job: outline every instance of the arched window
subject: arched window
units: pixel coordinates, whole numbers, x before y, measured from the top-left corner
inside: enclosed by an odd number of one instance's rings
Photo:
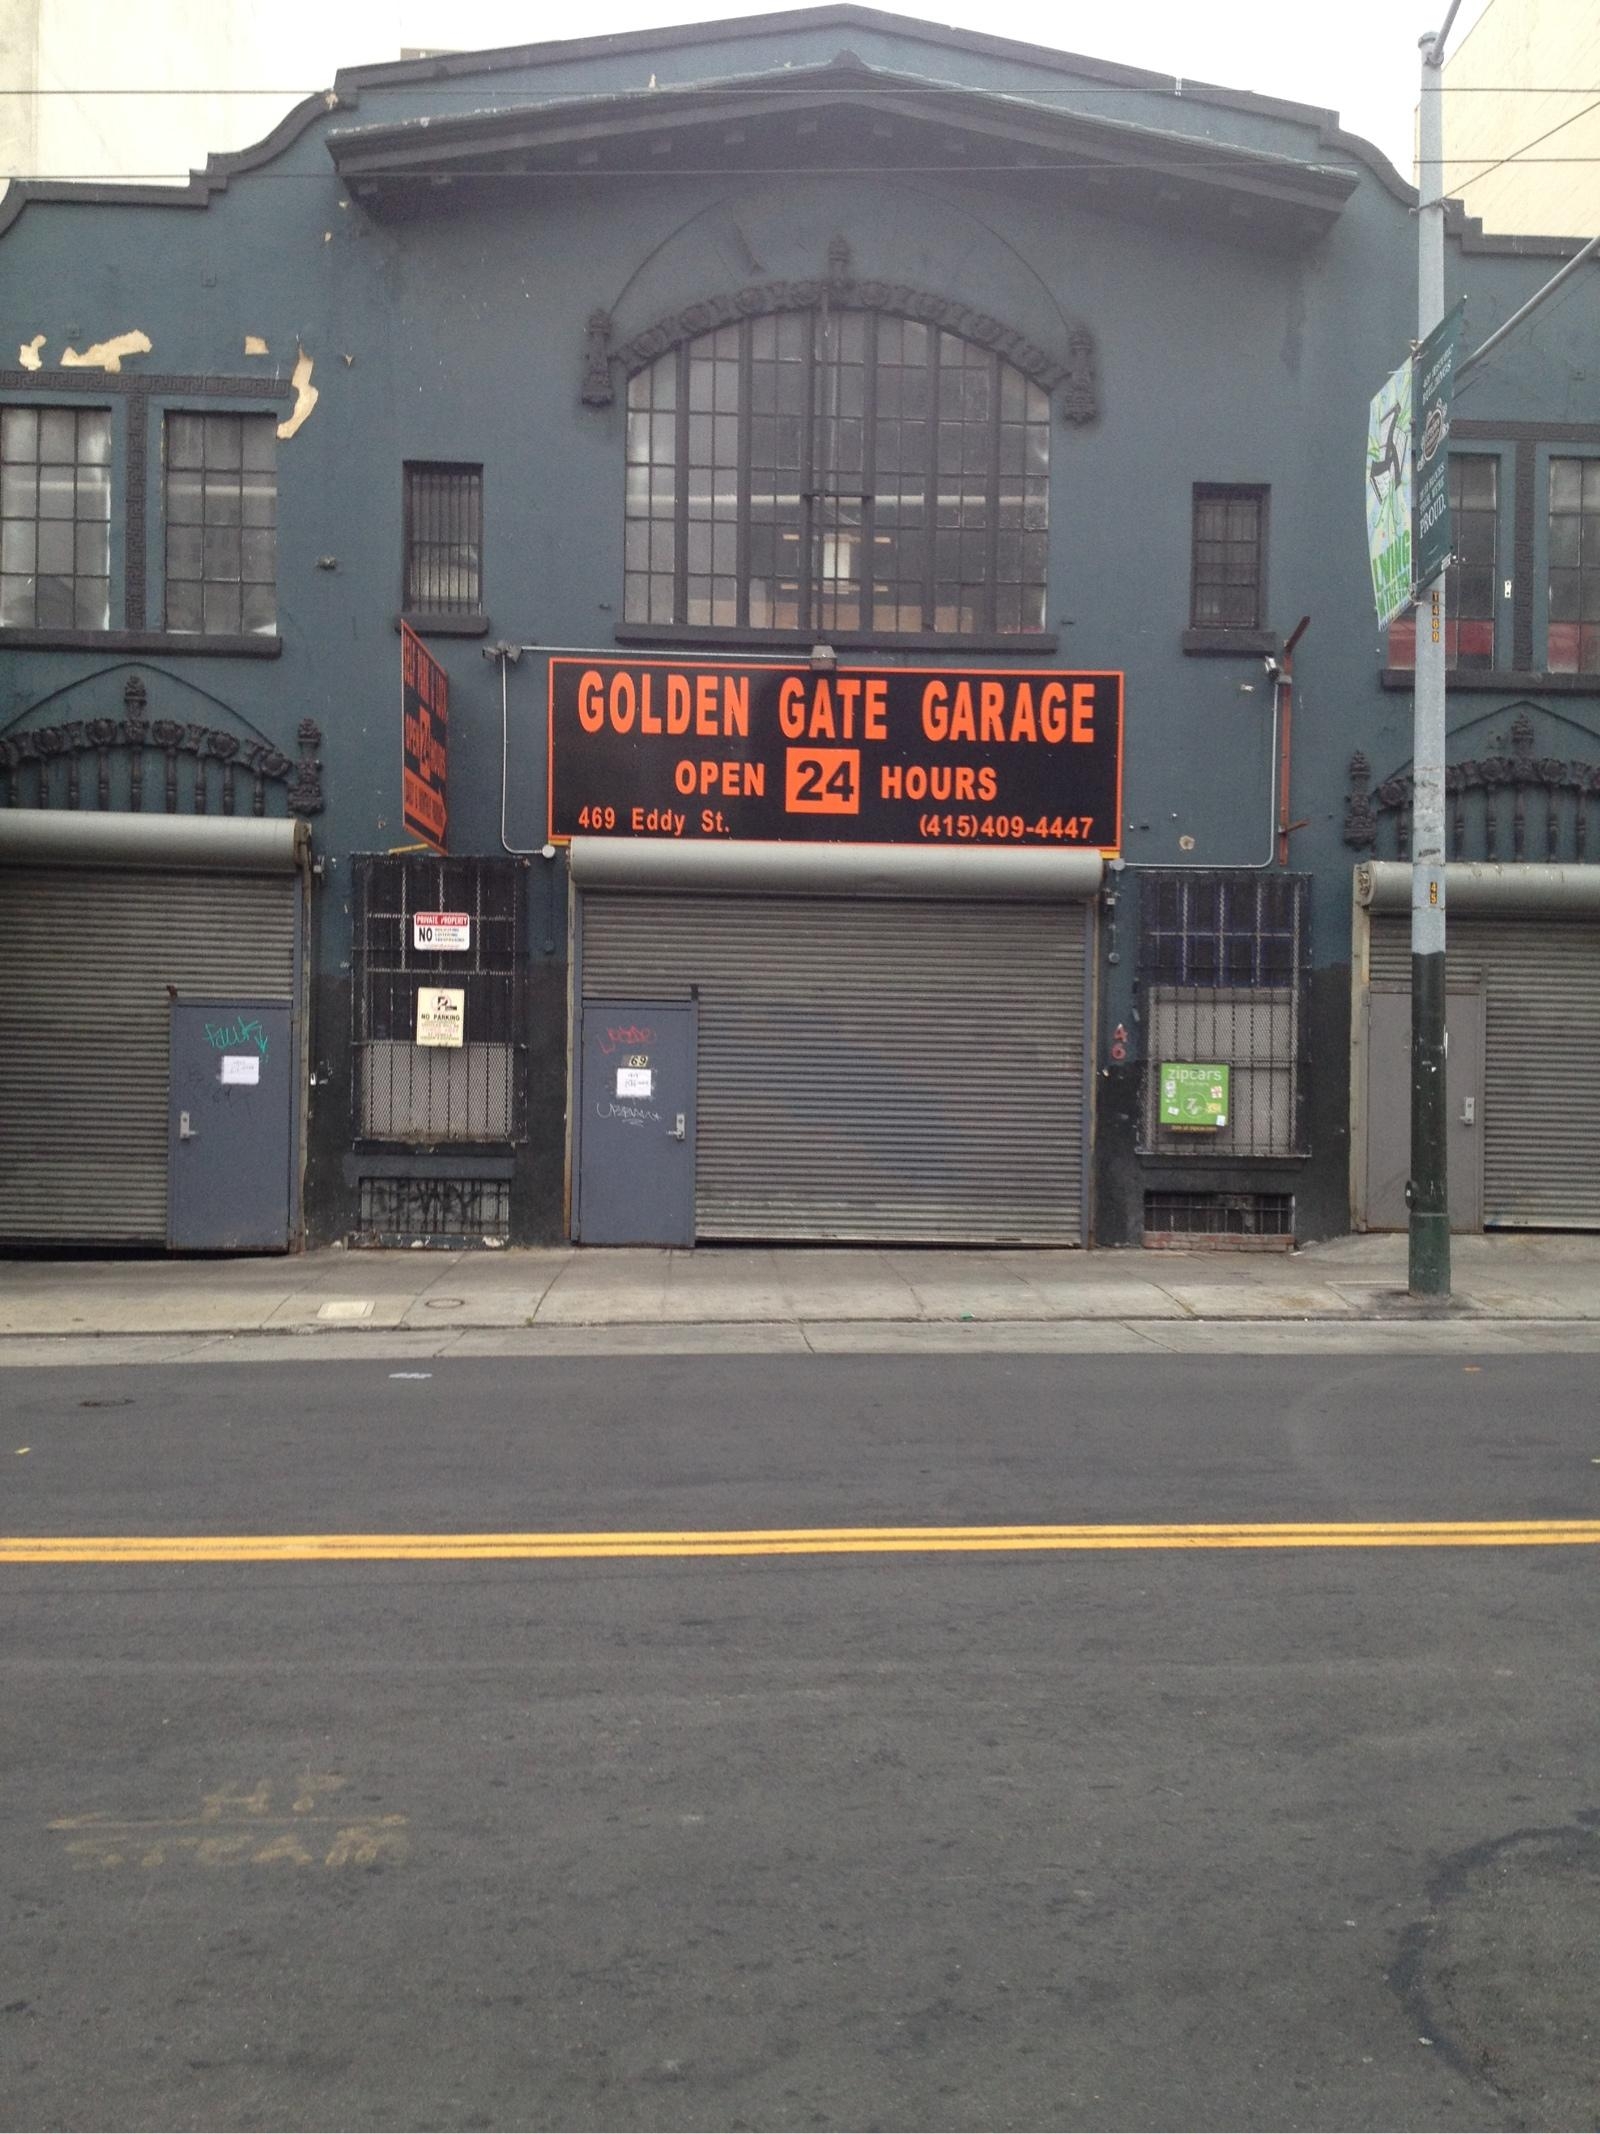
[[[991,636],[1044,630],[1051,413],[1049,394],[994,352],[934,326],[890,314],[821,308],[763,315],[723,326],[664,353],[628,380],[625,621],[632,624],[836,634]]]

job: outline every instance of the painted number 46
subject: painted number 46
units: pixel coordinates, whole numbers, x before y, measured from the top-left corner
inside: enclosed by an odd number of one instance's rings
[[[860,755],[857,749],[791,749],[786,752],[785,812],[815,814],[858,814],[860,806]]]

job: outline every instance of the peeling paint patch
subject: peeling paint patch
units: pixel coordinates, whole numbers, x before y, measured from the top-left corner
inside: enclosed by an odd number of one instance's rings
[[[243,346],[245,356],[266,356],[271,353],[265,337],[253,334],[246,334]]]
[[[105,341],[94,344],[80,353],[71,348],[64,349],[59,364],[64,368],[100,368],[110,373],[120,373],[122,358],[151,352],[152,343],[148,335],[141,330],[134,330]]]
[[[41,350],[47,337],[41,332],[30,341],[22,344],[19,349],[18,360],[21,367],[31,371],[36,371],[42,367]]]
[[[319,392],[310,382],[314,365],[311,357],[301,347],[291,381],[296,395],[295,405],[290,416],[276,428],[278,439],[286,441],[294,436],[312,412],[319,398]]]

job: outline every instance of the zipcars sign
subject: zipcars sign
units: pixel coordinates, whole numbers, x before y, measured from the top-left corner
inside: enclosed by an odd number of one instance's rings
[[[550,838],[559,843],[584,835],[685,839],[914,844],[965,842],[1118,851],[1123,676],[1112,672],[851,667],[816,672],[806,664],[552,658],[549,665]]]
[[[443,855],[447,846],[448,676],[406,624],[401,625],[402,679],[402,815],[405,829]]]

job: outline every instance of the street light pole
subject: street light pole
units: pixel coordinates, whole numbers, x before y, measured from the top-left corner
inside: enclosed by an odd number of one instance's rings
[[[1414,1298],[1448,1298],[1451,1286],[1447,1138],[1446,1053],[1446,884],[1444,855],[1446,722],[1445,575],[1443,569],[1427,588],[1418,588],[1414,688],[1413,794],[1411,1107],[1408,1286]],[[1419,110],[1418,343],[1424,342],[1444,316],[1444,230],[1442,92],[1443,31],[1423,37]]]

